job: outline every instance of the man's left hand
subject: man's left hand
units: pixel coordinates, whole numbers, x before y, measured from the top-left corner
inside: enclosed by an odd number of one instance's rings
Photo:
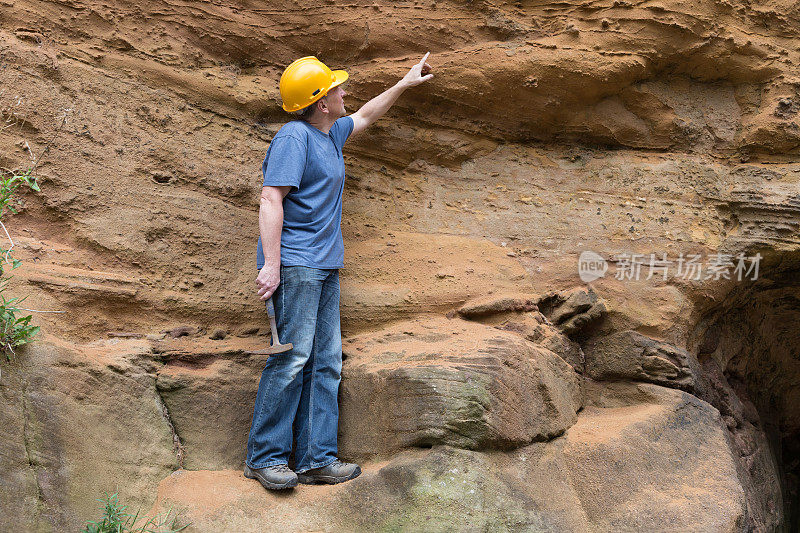
[[[427,52],[420,62],[414,65],[401,81],[401,83],[407,87],[412,87],[420,84],[432,78],[434,76],[429,72],[433,69],[426,61],[431,52]]]
[[[402,93],[406,89],[420,84],[432,78],[434,74],[430,74],[431,67],[426,61],[431,52],[427,52],[419,63],[415,64],[405,76],[393,86],[364,104],[358,111],[351,116],[353,120],[353,129],[351,135],[356,135],[363,131],[385,113]]]

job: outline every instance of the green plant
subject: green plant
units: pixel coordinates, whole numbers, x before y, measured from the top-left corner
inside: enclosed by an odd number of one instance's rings
[[[15,195],[20,186],[24,185],[35,191],[40,191],[32,167],[24,171],[6,171],[0,170],[0,225],[12,246],[7,249],[0,246],[0,348],[8,360],[14,352],[14,348],[30,342],[35,334],[39,331],[39,326],[30,325],[32,315],[18,316],[21,310],[18,306],[25,298],[13,298],[7,299],[3,293],[6,289],[11,276],[5,277],[6,271],[6,265],[10,265],[12,270],[20,265],[21,261],[15,258],[11,254],[14,244],[2,220],[7,213],[17,213],[16,207],[20,202]]]
[[[17,211],[14,205],[20,202],[15,196],[16,192],[21,185],[26,185],[34,191],[40,191],[36,178],[33,174],[34,168],[31,167],[23,171],[0,171],[2,178],[0,182],[0,220],[8,209],[11,213],[16,213]]]
[[[20,310],[16,304],[21,302],[25,299],[16,297],[8,299],[2,294],[6,289],[7,279],[0,286],[0,329],[0,343],[8,361],[10,358],[10,354],[14,352],[14,348],[27,343],[31,341],[33,337],[39,330],[39,326],[34,326],[30,324],[32,316],[28,315],[19,317],[18,314]]]
[[[11,276],[5,277],[6,266],[10,264],[12,270],[18,267],[21,261],[11,256],[14,243],[2,219],[7,213],[15,214],[21,202],[16,196],[18,189],[23,185],[37,192],[41,191],[34,173],[44,157],[49,151],[57,136],[66,123],[72,108],[64,109],[58,126],[43,151],[40,158],[36,158],[27,142],[23,143],[30,155],[32,165],[23,171],[0,168],[0,225],[10,244],[9,248],[0,247],[0,350],[6,355],[6,359],[10,360],[15,348],[31,341],[39,330],[38,326],[30,325],[32,315],[18,316],[20,311],[36,311],[17,307],[25,298],[13,298],[7,299],[3,293]],[[23,102],[22,96],[15,96],[10,103],[0,103],[0,132],[16,126],[25,120],[16,112]],[[0,97],[4,96],[6,88],[0,88]]]
[[[158,515],[147,519],[142,525],[136,525],[139,518],[139,511],[134,516],[126,513],[127,506],[120,505],[117,494],[110,495],[106,492],[104,498],[96,500],[102,503],[101,509],[105,512],[103,516],[99,521],[89,521],[81,533],[175,533],[184,530],[189,525],[178,526],[178,516],[172,516],[171,508],[163,518]]]

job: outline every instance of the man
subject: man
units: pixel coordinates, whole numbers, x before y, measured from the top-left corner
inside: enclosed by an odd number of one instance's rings
[[[426,55],[396,85],[366,103],[358,112],[346,117],[341,84],[349,78],[345,71],[332,71],[314,57],[301,58],[287,67],[279,81],[284,110],[301,113],[301,119],[286,123],[273,138],[262,166],[264,179],[260,203],[257,286],[260,299],[273,298],[280,340],[294,345],[290,351],[270,356],[261,376],[247,448],[245,475],[262,483],[268,489],[288,489],[300,483],[339,483],[359,476],[360,466],[342,462],[337,458],[338,394],[342,361],[339,304],[339,270],[343,265],[343,242],[341,230],[342,196],[345,175],[342,148],[347,138],[360,133],[384,114],[406,89],[432,78]],[[293,438],[296,442],[294,472],[287,467]]]

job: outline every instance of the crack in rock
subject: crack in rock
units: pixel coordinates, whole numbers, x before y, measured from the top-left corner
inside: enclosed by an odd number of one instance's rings
[[[169,428],[172,435],[173,445],[173,449],[176,455],[176,459],[179,469],[184,469],[185,447],[182,443],[181,439],[172,421],[167,405],[154,381],[154,388],[157,400],[163,416]]]

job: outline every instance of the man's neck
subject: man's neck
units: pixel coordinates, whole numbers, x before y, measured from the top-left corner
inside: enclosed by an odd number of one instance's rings
[[[323,133],[328,134],[330,130],[336,119],[337,118],[332,117],[327,113],[319,117],[312,117],[306,122],[316,128],[322,131]]]

